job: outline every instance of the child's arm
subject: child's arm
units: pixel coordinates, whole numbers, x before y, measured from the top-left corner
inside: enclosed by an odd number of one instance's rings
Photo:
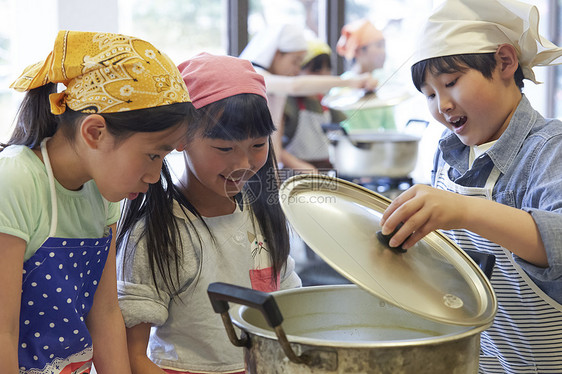
[[[400,222],[404,223],[403,227],[394,235],[390,242],[391,247],[398,245],[411,234],[411,237],[401,246],[405,249],[409,248],[429,233],[437,229],[467,229],[507,249],[528,262],[540,267],[549,267],[546,251],[537,226],[531,215],[525,211],[482,198],[464,196],[423,185],[416,185],[398,196],[390,205],[384,213],[381,222],[383,234],[390,234]]]
[[[163,374],[166,373],[148,358],[146,353],[150,334],[151,325],[147,323],[142,323],[126,329],[129,357],[133,374]]]
[[[0,373],[7,374],[19,374],[18,355],[19,322],[22,282],[23,261],[26,244],[24,240],[10,235],[0,233],[0,306]]]
[[[302,282],[295,270],[295,262],[293,258],[289,255],[286,262],[285,266],[281,270],[281,274],[280,281],[281,283],[280,288],[281,290],[286,289],[297,288],[302,287]]]
[[[284,149],[283,148],[280,152],[278,159],[285,167],[289,168],[294,169],[303,173],[317,173],[318,171],[313,165],[305,161],[300,159]]]
[[[88,314],[86,322],[93,341],[94,353],[93,359],[96,370],[98,374],[131,373],[127,353],[125,330],[124,323],[118,303],[116,281],[116,252],[115,243],[116,223],[110,227],[114,234],[110,248],[107,261],[99,284],[94,297],[94,302],[90,311]]]
[[[288,76],[269,74],[265,74],[264,77],[268,93],[295,96],[308,96],[327,93],[332,87],[348,87],[367,90],[365,91],[374,91],[379,83],[377,79],[373,78],[369,72],[350,78],[342,78],[338,76],[324,75],[308,75]]]

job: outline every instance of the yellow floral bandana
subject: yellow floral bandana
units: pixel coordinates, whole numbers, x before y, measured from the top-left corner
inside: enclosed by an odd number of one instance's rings
[[[118,34],[68,31],[60,31],[57,36],[54,48],[45,61],[27,67],[22,74],[10,87],[20,91],[27,91],[51,83],[64,83],[66,90],[50,95],[51,112],[56,115],[64,113],[67,106],[72,110],[84,113],[110,113],[148,108],[183,102],[190,102],[190,98],[184,82],[174,63],[165,55],[148,42],[132,37]]]

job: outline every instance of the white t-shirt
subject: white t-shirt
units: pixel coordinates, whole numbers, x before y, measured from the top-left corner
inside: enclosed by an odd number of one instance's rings
[[[6,148],[0,154],[0,232],[20,238],[27,242],[24,260],[29,259],[49,236],[52,215],[49,181],[45,166],[33,151],[26,146],[14,145]],[[118,203],[109,203],[102,197],[93,180],[88,181],[77,191],[68,190],[55,180],[58,212],[58,222],[56,230],[56,237],[73,238],[98,238],[104,236],[106,226],[113,224],[119,219],[120,211]]]
[[[471,168],[475,160],[491,148],[497,141],[497,140],[479,145],[471,146],[470,148],[469,161],[469,168]]]
[[[148,347],[148,357],[160,367],[195,372],[222,372],[241,371],[244,367],[243,350],[230,342],[220,316],[213,311],[207,292],[208,285],[212,282],[223,282],[251,288],[249,271],[257,266],[252,254],[257,250],[256,242],[265,242],[256,228],[249,209],[237,209],[233,214],[203,219],[213,234],[214,241],[201,220],[190,214],[201,240],[201,247],[195,235],[191,238],[187,230],[181,228],[180,233],[183,245],[182,260],[179,273],[179,295],[174,295],[167,291],[158,275],[159,294],[155,288],[150,269],[145,240],[138,240],[144,228],[142,222],[136,225],[126,247],[119,249],[117,259],[117,279],[119,302],[126,326],[131,327],[143,322],[153,324]],[[285,268],[281,270],[280,288],[284,289],[302,286],[300,279],[294,271],[294,260],[289,257]],[[190,227],[179,205],[175,201],[174,212],[179,228]],[[123,270],[123,263],[133,266]]]

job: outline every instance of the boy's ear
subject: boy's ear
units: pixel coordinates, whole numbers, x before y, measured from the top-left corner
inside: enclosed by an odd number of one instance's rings
[[[496,54],[496,59],[498,59],[498,64],[500,69],[500,73],[503,77],[511,79],[519,66],[519,62],[516,49],[513,45],[509,44],[503,44],[498,47]]]
[[[107,126],[105,120],[102,116],[96,114],[92,114],[87,116],[82,122],[80,126],[80,134],[83,140],[90,148],[94,149],[98,149],[101,143],[107,135]]]

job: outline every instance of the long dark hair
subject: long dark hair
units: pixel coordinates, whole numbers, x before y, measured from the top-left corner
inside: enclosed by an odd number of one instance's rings
[[[56,84],[50,83],[27,92],[18,110],[15,129],[7,143],[0,143],[0,151],[10,145],[24,145],[35,149],[44,138],[53,136],[59,130],[71,143],[74,141],[78,125],[88,114],[78,112],[68,109],[60,115],[55,115],[50,112],[49,94],[56,92]],[[177,103],[166,105],[150,108],[112,113],[98,113],[105,119],[108,130],[115,138],[117,143],[138,132],[158,132],[185,122],[195,111],[191,103]]]
[[[443,74],[450,74],[458,72],[464,72],[469,69],[473,69],[479,71],[486,79],[492,79],[492,74],[497,64],[495,57],[495,53],[475,53],[473,54],[463,54],[431,58],[418,62],[411,67],[412,80],[416,88],[421,92],[421,86],[425,81],[427,72],[434,75]],[[524,76],[520,65],[514,75],[515,84],[522,90],[524,86]]]
[[[129,232],[140,220],[144,225],[144,231],[140,237],[145,239],[151,272],[155,285],[159,274],[167,290],[177,294],[180,289],[178,269],[182,259],[182,245],[178,224],[173,215],[174,200],[197,217],[204,223],[198,211],[174,184],[168,167],[164,165],[159,182],[150,186],[147,194],[127,203],[121,220],[117,242],[117,247],[124,251]],[[190,122],[187,135],[189,143],[197,133],[212,139],[243,140],[250,138],[270,136],[275,129],[265,98],[254,94],[242,94],[229,97],[210,104],[199,109],[196,119]],[[289,252],[289,235],[286,220],[279,204],[278,191],[279,183],[273,146],[270,138],[268,156],[265,164],[246,184],[235,200],[245,203],[244,209],[251,209],[259,228],[269,244],[269,253],[273,270],[272,284],[276,284],[278,274],[286,263]],[[188,233],[192,245],[197,239],[201,248],[201,239],[193,223],[186,214],[190,229]],[[128,262],[123,260],[124,267]]]

